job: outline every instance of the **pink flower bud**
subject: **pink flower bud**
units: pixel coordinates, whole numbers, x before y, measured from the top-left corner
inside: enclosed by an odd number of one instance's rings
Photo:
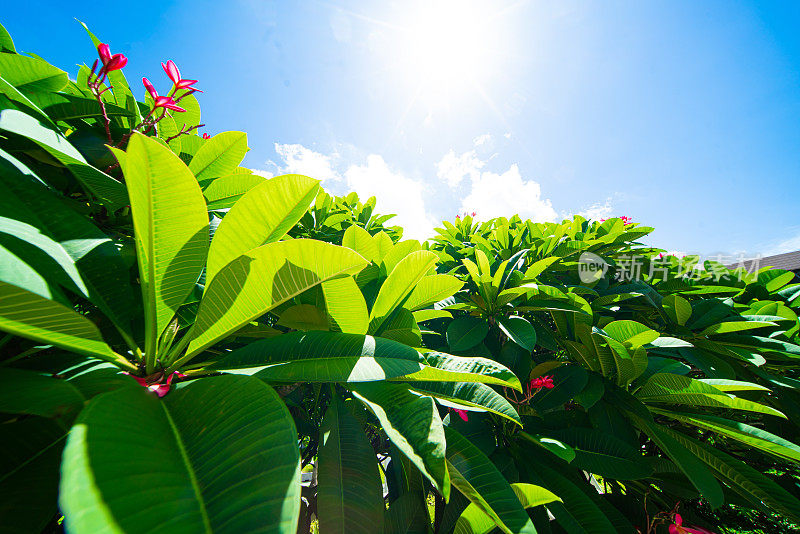
[[[144,78],[143,76],[142,81],[145,87],[150,95],[154,100],[158,98],[158,94],[155,89],[152,83],[145,77]]]
[[[181,80],[180,71],[172,60],[168,60],[167,64],[161,63],[163,69],[170,79],[174,84],[178,84]]]
[[[207,133],[203,133],[202,136],[203,139],[211,139],[211,136]]]

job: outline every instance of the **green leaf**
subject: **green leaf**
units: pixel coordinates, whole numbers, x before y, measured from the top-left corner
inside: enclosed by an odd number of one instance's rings
[[[361,426],[335,394],[334,398],[326,413],[320,431],[320,445],[318,455],[318,473],[317,506],[320,530],[334,534],[350,534],[383,532],[384,508],[383,490],[376,455]]]
[[[446,406],[462,409],[476,408],[494,413],[511,421],[522,427],[522,423],[518,414],[511,404],[501,395],[487,385],[474,382],[414,382],[407,385],[413,390],[425,395],[434,397]]]
[[[658,403],[685,404],[691,406],[704,406],[735,409],[774,415],[785,418],[784,414],[774,408],[755,402],[733,396],[711,385],[685,376],[666,373],[655,373],[634,395],[644,403]]]
[[[650,343],[659,337],[659,333],[649,328],[638,322],[629,320],[618,320],[608,324],[602,329],[615,340],[633,347],[638,347]]]
[[[392,272],[383,283],[370,313],[370,323],[368,333],[379,335],[383,325],[395,309],[402,305],[417,284],[435,264],[437,260],[436,254],[430,251],[419,250],[410,254],[400,261]]]
[[[723,504],[724,496],[719,484],[697,455],[677,439],[678,435],[669,431],[661,425],[632,415],[633,422],[649,436],[659,447],[681,470],[713,508],[717,508]]]
[[[800,500],[788,492],[783,488],[746,463],[735,458],[716,448],[707,446],[676,432],[664,429],[669,434],[692,454],[711,468],[732,489],[757,506],[762,502],[793,522],[800,522]]]
[[[777,323],[764,321],[727,321],[712,325],[704,329],[699,335],[704,335],[704,336],[730,333],[757,329],[765,327],[774,327],[778,326]]]
[[[598,430],[576,427],[560,431],[551,431],[547,434],[568,444],[573,448],[575,455],[573,465],[591,473],[605,477],[620,480],[633,480],[640,479],[650,476],[652,472],[648,465],[642,461],[641,452],[614,436]]]
[[[179,157],[155,141],[141,134],[135,134],[130,138],[125,156],[119,158],[129,191],[144,306],[146,343],[145,350],[149,371],[153,370],[156,359],[156,345],[159,337],[194,287],[204,267],[209,239],[209,225],[202,193],[193,175]]]
[[[33,117],[16,110],[5,110],[0,113],[0,130],[24,137],[37,145],[57,160],[80,182],[102,201],[106,204],[110,211],[114,211],[129,204],[128,195],[125,185],[87,163],[81,154],[56,130],[43,125]]]
[[[321,285],[332,329],[347,333],[360,334],[366,334],[369,324],[369,317],[366,302],[353,277],[347,277],[326,281]]]
[[[280,315],[277,325],[284,326],[296,330],[310,331],[311,330],[319,330],[328,331],[328,322],[323,311],[311,304],[298,304],[283,311]]]
[[[60,506],[66,516],[67,530],[74,533],[165,531],[177,533],[246,532],[276,532],[295,534],[300,503],[300,466],[295,427],[290,414],[276,393],[261,381],[249,377],[221,376],[197,380],[181,385],[161,400],[143,388],[128,388],[95,397],[84,410],[70,433],[64,453],[60,491]]]
[[[265,182],[265,178],[261,176],[253,174],[245,174],[237,173],[220,177],[213,180],[203,188],[203,194],[206,199],[209,210],[228,208],[232,207],[243,195],[251,189]]]
[[[233,260],[257,247],[280,240],[292,226],[296,224],[306,211],[319,190],[319,181],[300,175],[284,175],[270,179],[251,189],[234,205],[219,224],[209,251],[206,277],[209,282],[213,281],[218,272]]]
[[[0,53],[0,71],[5,80],[24,93],[40,92],[58,92],[70,82],[66,73],[41,59],[17,54]]]
[[[503,365],[488,358],[476,357],[463,357],[437,352],[427,352],[424,356],[426,366],[421,370],[409,375],[403,376],[401,380],[415,381],[477,382],[509,387],[518,391],[522,390],[521,385],[515,374]]]
[[[199,181],[211,179],[231,174],[242,161],[248,149],[247,144],[247,135],[243,132],[230,131],[220,133],[203,143],[189,164],[189,168]],[[180,120],[179,116],[176,121]]]
[[[509,339],[518,345],[529,351],[533,351],[536,345],[537,337],[534,327],[525,319],[521,317],[512,316],[498,320],[498,326]]]
[[[0,24],[0,51],[6,52],[17,53],[12,39],[10,35],[6,29]]]
[[[360,254],[369,261],[376,261],[378,256],[378,246],[375,239],[365,230],[359,226],[351,224],[343,234],[342,242],[342,246],[352,249]]]
[[[83,406],[85,398],[74,386],[65,380],[46,375],[33,371],[3,367],[0,371],[0,412],[11,414],[23,414],[36,415],[48,418],[63,418],[68,421],[78,413]]]
[[[452,296],[462,288],[463,284],[459,279],[453,276],[449,275],[436,274],[423,277],[417,284],[408,297],[404,304],[405,308],[413,312],[421,309]]]
[[[662,299],[661,304],[665,312],[674,323],[684,326],[691,316],[692,310],[690,302],[679,295],[668,295]]]
[[[486,515],[505,533],[535,533],[536,531],[528,516],[512,488],[494,464],[474,445],[452,428],[446,426],[445,433],[447,441],[447,460],[452,484],[467,497],[477,510],[478,514],[467,508],[457,522],[455,532],[472,532],[468,526],[472,515]]]
[[[62,305],[10,284],[0,281],[0,329],[13,334],[57,346],[76,353],[90,355],[115,363],[120,366],[133,370],[137,368],[115,353],[103,340],[97,327],[85,317]]]
[[[488,534],[496,527],[495,523],[474,504],[470,504],[459,517],[455,532],[453,533],[476,534]],[[524,509],[528,509],[558,501],[562,501],[556,495],[540,486],[526,483],[512,483],[511,487],[519,500]]]
[[[15,159],[0,151],[0,206],[5,214],[16,213],[15,217],[48,232],[61,246],[74,263],[87,290],[86,297],[95,304],[121,328],[128,329],[134,300],[129,281],[129,272],[116,246],[103,232],[67,205],[65,201],[53,193]]]
[[[348,386],[356,397],[377,417],[385,433],[394,444],[432,483],[447,501],[450,491],[450,479],[445,462],[445,435],[440,416],[432,397],[420,396],[410,391],[405,385],[382,382],[352,384]]]
[[[41,532],[57,513],[59,466],[66,433],[57,423],[40,417],[30,417],[13,422],[5,422],[0,437],[0,522],[3,532],[16,533]]]
[[[385,534],[429,534],[430,528],[430,518],[426,508],[426,504],[421,493],[411,492],[406,492],[390,504],[386,513],[385,526]]]
[[[180,361],[186,361],[214,343],[239,329],[243,325],[303,292],[328,280],[358,272],[366,265],[365,260],[352,250],[315,240],[298,239],[266,244],[250,251],[225,266],[206,288],[195,323],[189,333],[191,340],[186,355]]]
[[[739,441],[748,446],[753,447],[787,460],[800,463],[800,446],[769,432],[741,422],[710,415],[679,412],[651,408],[651,411],[679,421],[712,431]]]
[[[371,336],[333,332],[310,331],[306,332],[294,332],[254,342],[229,353],[220,360],[212,364],[209,368],[242,374],[253,374],[265,380],[278,381],[333,382],[357,382],[381,380],[402,376],[422,369],[424,360],[421,354],[414,349],[396,341]]]
[[[576,455],[575,450],[570,446],[554,438],[532,434],[525,432],[520,432],[519,434],[523,439],[540,447],[550,452],[568,463],[572,462]]]
[[[447,341],[451,351],[464,351],[474,347],[483,341],[489,331],[489,325],[484,319],[468,316],[462,316],[455,319],[448,325],[446,334]]]

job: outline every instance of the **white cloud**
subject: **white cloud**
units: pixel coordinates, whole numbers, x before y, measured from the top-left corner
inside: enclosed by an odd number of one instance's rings
[[[468,212],[477,211],[477,217],[483,220],[500,216],[509,217],[517,213],[523,219],[529,218],[535,222],[551,221],[557,219],[557,212],[553,209],[550,199],[542,199],[540,183],[530,180],[523,180],[517,165],[513,164],[508,170],[501,174],[489,172],[484,172],[472,179],[472,188],[468,196],[462,199],[461,210]]]
[[[788,239],[776,243],[769,247],[764,253],[765,256],[777,255],[796,251],[800,249],[800,232],[796,235]]]
[[[337,153],[329,156],[314,151],[299,144],[283,144],[275,143],[275,150],[283,161],[282,165],[275,164],[279,169],[280,173],[285,174],[290,173],[306,175],[321,180],[323,183],[327,181],[337,181],[341,179],[341,175],[333,168],[333,161],[338,158]]]
[[[479,159],[475,151],[468,151],[457,157],[452,149],[437,163],[437,176],[448,184],[451,188],[455,188],[463,179],[464,177],[469,176],[474,182],[480,175],[480,169],[484,167],[486,162]]]
[[[365,165],[351,165],[344,173],[348,188],[357,192],[363,201],[372,195],[377,198],[376,210],[383,214],[396,213],[397,217],[391,220],[389,224],[396,224],[404,227],[404,237],[422,240],[432,236],[435,219],[426,211],[425,200],[425,186],[423,182],[414,180],[391,170],[382,156],[374,154],[368,156]]]
[[[488,134],[483,134],[475,138],[474,137],[473,143],[475,147],[480,146],[485,144],[491,141],[492,137],[491,135],[487,133]]]
[[[578,214],[589,220],[598,220],[608,218],[612,215],[613,209],[611,202],[611,198],[609,198],[603,203],[598,202],[579,212]],[[567,216],[566,218],[571,218],[571,216]]]
[[[277,168],[278,173],[295,173],[304,174],[323,181],[323,185],[331,194],[344,194],[354,191],[358,193],[362,201],[366,201],[370,196],[375,196],[377,200],[376,211],[382,214],[396,214],[397,216],[389,221],[389,225],[401,225],[404,230],[404,237],[422,240],[432,237],[436,220],[426,209],[425,183],[410,178],[398,171],[392,170],[381,155],[373,154],[367,156],[363,164],[352,163],[345,165],[337,153],[327,155],[310,149],[299,144],[283,144],[276,143],[275,148],[280,162],[269,162]],[[267,171],[260,171],[259,174],[268,175]]]

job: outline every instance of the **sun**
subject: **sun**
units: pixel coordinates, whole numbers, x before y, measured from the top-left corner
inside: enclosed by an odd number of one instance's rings
[[[403,80],[417,87],[421,97],[429,100],[448,99],[463,91],[472,89],[477,84],[485,85],[495,65],[493,60],[500,52],[501,41],[491,3],[466,0],[430,0],[418,3],[410,3],[403,20],[399,21],[398,41],[395,46],[394,58],[398,61],[399,73]]]

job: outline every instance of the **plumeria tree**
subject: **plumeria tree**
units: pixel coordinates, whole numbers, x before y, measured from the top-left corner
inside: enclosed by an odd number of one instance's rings
[[[173,60],[161,65],[172,87],[162,96],[148,77],[135,93],[123,75],[128,59],[88,32],[98,58],[71,76],[38,57],[18,53],[10,36],[0,27],[0,331],[0,452],[0,529],[18,532],[311,532],[333,533],[702,532],[716,529],[705,505],[721,510],[726,503],[800,520],[800,505],[794,480],[800,449],[794,442],[799,403],[797,372],[800,290],[791,273],[772,269],[751,273],[669,256],[639,243],[651,230],[625,218],[536,223],[515,217],[478,222],[474,212],[446,222],[426,244],[407,239],[376,210],[376,199],[329,195],[311,176],[287,175],[267,179],[240,165],[249,147],[244,132],[203,133],[195,80],[184,79]],[[634,256],[644,275],[630,276]],[[585,270],[586,258],[601,269]]]

